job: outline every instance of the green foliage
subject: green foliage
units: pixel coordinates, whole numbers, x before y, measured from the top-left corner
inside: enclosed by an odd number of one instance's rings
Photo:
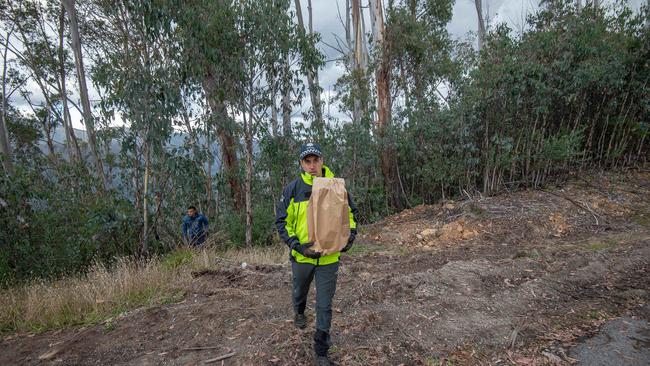
[[[253,230],[253,245],[268,245],[274,242],[275,234],[275,213],[273,204],[262,204],[258,203],[253,208],[253,213],[252,218],[254,223]],[[219,229],[227,233],[230,240],[230,245],[237,247],[242,247],[245,242],[245,232],[246,228],[244,219],[231,213],[225,216],[220,219]]]
[[[24,1],[25,6],[3,9],[2,26],[15,24],[27,49],[17,63],[9,61],[7,86],[30,99],[30,91],[22,86],[29,76],[42,80],[46,103],[27,114],[9,105],[5,112],[17,170],[14,176],[0,175],[0,238],[7,248],[0,252],[0,282],[9,282],[82,271],[94,261],[109,263],[117,256],[137,254],[146,243],[149,254],[174,250],[180,241],[180,224],[186,207],[192,204],[209,217],[211,233],[224,234],[230,246],[244,245],[246,217],[236,190],[244,186],[246,149],[252,146],[254,154],[251,185],[253,243],[261,246],[275,242],[274,208],[282,188],[300,174],[296,153],[302,141],[317,139],[324,149],[327,165],[345,181],[358,206],[360,223],[375,221],[397,209],[388,203],[400,201],[411,207],[477,191],[489,194],[506,187],[536,187],[565,178],[570,171],[638,164],[647,161],[650,113],[648,77],[649,29],[643,25],[648,9],[635,14],[618,2],[605,11],[588,6],[578,10],[572,1],[546,1],[539,12],[529,17],[524,33],[516,34],[505,25],[492,26],[480,53],[470,43],[453,41],[446,30],[454,4],[449,0],[390,1],[386,10],[386,53],[373,52],[367,70],[351,67],[349,59],[343,61],[347,71],[334,86],[341,111],[355,120],[330,118],[325,127],[311,127],[316,113],[313,109],[280,134],[278,99],[287,92],[294,116],[305,95],[304,75],[321,69],[325,59],[316,46],[321,35],[306,33],[295,24],[288,0],[265,2],[96,0],[78,4],[83,44],[93,82],[102,93],[94,115],[112,189],[101,193],[88,156],[78,165],[68,163],[61,149],[44,153],[52,128],[63,123],[58,93],[59,50],[63,52],[64,71],[73,69],[66,40],[60,50],[57,38],[42,29],[58,27],[59,2]],[[392,100],[392,121],[380,135],[376,127],[376,72],[380,55],[388,61]],[[399,190],[386,193],[380,156],[385,144],[390,144]],[[167,269],[175,269],[191,259],[189,252],[175,251],[163,260]],[[123,127],[111,125],[116,116],[127,122]],[[145,211],[148,218],[148,232],[143,233]],[[172,139],[181,136],[185,140],[172,146]],[[82,156],[89,149],[81,142]]]
[[[183,249],[178,249],[166,254],[162,257],[161,264],[164,269],[171,271],[175,270],[191,262],[193,258],[193,253],[191,249],[181,248]]]
[[[0,283],[4,284],[33,277],[50,277],[83,270],[95,260],[108,261],[116,256],[133,253],[137,247],[138,228],[138,220],[131,205],[117,194],[97,195],[94,189],[94,180],[70,167],[61,175],[61,180],[66,179],[65,173],[75,176],[72,190],[54,181],[44,173],[27,170],[21,167],[14,176],[0,175],[0,189],[3,193],[0,211],[0,239],[5,245],[0,256]]]
[[[459,194],[463,190],[481,189],[486,193],[494,192],[505,184],[538,186],[549,180],[561,179],[569,169],[616,166],[623,162],[642,161],[646,156],[647,126],[638,122],[648,120],[647,97],[647,63],[643,61],[647,55],[648,33],[642,22],[643,15],[633,15],[628,9],[617,5],[608,13],[587,7],[579,13],[570,2],[558,1],[529,19],[529,31],[517,37],[504,25],[497,25],[488,36],[485,47],[477,59],[462,45],[456,45],[455,58],[435,57],[435,51],[446,48],[439,43],[430,51],[419,40],[437,33],[415,22],[407,10],[397,9],[395,14],[400,50],[396,55],[395,70],[398,90],[402,90],[406,102],[397,115],[399,123],[395,128],[403,187],[423,187],[404,192],[411,202],[429,202],[447,194]],[[448,81],[450,99],[442,100],[437,96],[419,91],[439,88],[437,80]],[[422,68],[427,76],[412,79]],[[426,66],[429,59],[436,65]],[[420,56],[431,51],[427,58]]]

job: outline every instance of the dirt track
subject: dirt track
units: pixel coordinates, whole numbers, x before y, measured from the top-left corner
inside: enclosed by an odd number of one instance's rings
[[[630,173],[576,181],[559,190],[520,192],[482,199],[477,197],[460,202],[418,207],[364,228],[354,252],[343,257],[334,309],[332,359],[341,365],[398,364],[506,364],[535,365],[575,362],[568,356],[573,345],[597,331],[607,320],[623,316],[649,321],[650,275],[650,173]],[[200,365],[205,360],[234,352],[234,356],[224,360],[225,365],[295,365],[312,363],[311,330],[297,331],[290,321],[290,269],[287,264],[275,266],[223,267],[197,273],[182,302],[167,306],[134,311],[107,325],[35,335],[18,335],[5,338],[0,345],[0,365],[29,364],[80,365]],[[62,350],[48,361],[39,361],[39,356],[58,348]],[[611,364],[624,365],[626,359],[613,359]],[[313,309],[309,309],[309,320],[313,321]],[[195,351],[192,347],[212,347]]]

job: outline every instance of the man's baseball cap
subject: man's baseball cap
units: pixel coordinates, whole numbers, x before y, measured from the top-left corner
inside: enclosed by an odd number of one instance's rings
[[[304,144],[301,146],[300,153],[300,160],[304,159],[306,156],[311,155],[315,155],[319,157],[323,157],[323,156],[320,145],[316,143],[309,142],[309,143]]]

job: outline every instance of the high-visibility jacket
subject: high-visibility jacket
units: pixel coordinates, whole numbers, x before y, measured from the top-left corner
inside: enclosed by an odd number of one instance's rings
[[[276,210],[276,226],[280,236],[290,248],[295,245],[300,245],[308,243],[307,207],[312,190],[313,176],[303,171],[301,176],[286,186],[278,203]],[[333,253],[316,259],[309,258],[302,255],[295,250],[291,250],[291,256],[299,263],[310,263],[316,265],[324,265],[334,263],[338,261],[340,256],[340,252]],[[356,227],[356,223],[357,209],[353,201],[351,196],[348,191],[349,216],[350,224],[350,240],[354,240],[357,232]],[[333,178],[334,175],[327,166],[323,166],[323,172],[322,176],[328,178]]]

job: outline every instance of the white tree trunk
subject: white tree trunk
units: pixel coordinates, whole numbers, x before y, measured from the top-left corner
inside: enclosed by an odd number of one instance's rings
[[[482,10],[482,0],[474,0],[477,13],[478,23],[478,51],[482,50],[485,38],[485,25],[484,18]]]
[[[309,33],[312,34],[313,32],[313,27],[312,8],[312,4],[311,0],[308,0],[308,19]]]
[[[14,175],[13,156],[6,123],[7,117],[7,107],[8,109],[6,93],[7,71],[7,56],[9,44],[9,39],[11,36],[12,31],[8,31],[6,37],[4,46],[3,57],[2,91],[2,110],[0,124],[0,152],[4,169],[8,175]]]
[[[381,31],[379,30],[383,28],[383,9],[382,5],[381,0],[369,0],[369,7],[372,32],[372,41],[375,48],[378,42],[379,44],[383,36]]]
[[[323,133],[324,123],[322,115],[322,104],[320,98],[320,89],[317,72],[307,72],[307,78],[310,95],[312,104],[312,108],[314,112],[314,126],[320,135]],[[306,33],[301,8],[300,0],[295,0],[296,14],[299,26],[302,31]],[[309,16],[311,19],[311,6],[309,5],[308,9],[310,13]]]
[[[282,129],[283,135],[286,139],[291,136],[291,114],[292,110],[291,105],[291,99],[290,95],[291,91],[291,85],[289,73],[289,56],[287,55],[283,66],[285,70],[282,82],[282,120],[283,118]]]
[[[363,8],[360,3],[361,34],[362,52],[361,63],[361,67],[364,71],[364,73],[367,72],[369,59],[368,41],[366,33],[366,26]]]
[[[148,133],[145,133],[144,145],[145,153],[145,171],[144,175],[143,198],[143,230],[141,248],[143,254],[148,254],[148,236],[149,226],[148,203],[148,191],[150,171],[150,147],[147,141],[146,141]]]
[[[84,122],[87,130],[88,142],[90,148],[94,156],[98,176],[101,180],[103,189],[107,190],[107,180],[104,172],[102,159],[97,148],[93,119],[87,87],[81,47],[81,43],[80,39],[74,0],[62,0],[62,3],[66,10],[69,20],[72,45],[74,53],[76,67],[82,105]]]
[[[353,30],[354,38],[352,52],[352,69],[353,73],[365,72],[365,65],[367,65],[366,56],[364,52],[365,40],[364,42],[361,23],[362,19],[361,7],[360,0],[352,0],[352,9],[351,7]],[[353,99],[353,123],[359,123],[361,119],[361,102],[356,94]]]
[[[206,189],[207,195],[206,199],[207,203],[206,213],[210,221],[214,217],[214,212],[216,209],[216,204],[213,208],[212,191],[212,159],[210,158],[211,154],[208,155],[207,165],[206,184]],[[211,144],[210,125],[208,120],[206,119],[205,123],[206,137],[206,150],[210,151]],[[205,163],[201,164],[205,166]]]
[[[252,147],[253,133],[252,129],[253,117],[253,101],[250,101],[248,119],[245,111],[243,114],[244,129],[246,150],[246,168],[245,191],[246,226],[246,234],[245,236],[246,246],[250,248],[253,244],[252,231],[253,222],[252,211],[252,182],[253,176],[252,157],[253,151]],[[253,87],[251,82],[249,95],[252,97],[253,93],[252,94]]]
[[[64,60],[64,28],[65,8],[61,6],[61,11],[59,19],[59,49],[58,51],[60,82],[59,88],[60,92],[60,98],[63,109],[63,120],[66,133],[66,143],[71,163],[72,162],[77,163],[82,162],[82,156],[80,148],[73,129],[68,103],[66,83],[66,74]]]
[[[370,7],[371,23],[373,38],[373,47],[378,58],[376,75],[378,106],[377,111],[378,115],[377,122],[379,128],[382,129],[388,126],[390,122],[390,103],[388,69],[387,54],[384,43],[384,35],[385,29],[383,15],[383,6],[381,0],[370,0]]]
[[[278,113],[277,103],[276,99],[277,93],[277,80],[272,80],[273,87],[271,89],[271,94],[270,98],[271,102],[271,117],[272,131],[273,137],[278,137],[280,134],[279,130]]]
[[[390,52],[388,45],[385,41],[385,27],[383,15],[383,6],[381,0],[370,0],[370,4],[371,20],[373,32],[373,43],[377,57],[376,83],[377,97],[377,126],[378,136],[381,141],[380,159],[385,191],[391,206],[397,208],[402,208],[398,183],[397,170],[397,164],[392,137],[387,133],[391,125],[392,112],[391,107],[390,84]]]

